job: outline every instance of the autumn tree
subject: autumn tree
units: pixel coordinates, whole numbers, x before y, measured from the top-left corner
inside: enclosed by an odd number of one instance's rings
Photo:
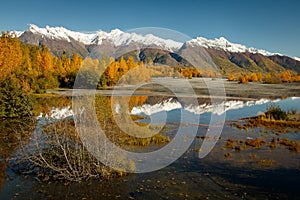
[[[247,75],[239,75],[238,78],[238,82],[241,83],[248,83],[249,79],[249,76]]]
[[[281,74],[281,78],[282,82],[291,82],[292,79],[292,75],[291,71],[287,70],[285,72],[284,70]]]
[[[37,64],[39,71],[38,84],[39,82],[40,89],[44,89],[43,90],[51,88],[55,88],[59,86],[59,82],[58,81],[56,76],[55,78],[55,73],[53,65],[53,61],[54,61],[53,57],[49,51],[45,46],[42,46],[40,50],[38,51],[37,52]]]
[[[6,79],[6,77],[10,76],[15,70],[21,67],[22,63],[22,57],[21,44],[17,37],[13,37],[8,33],[2,33],[1,37],[0,38],[0,72],[1,76],[0,77],[0,81]]]
[[[135,67],[136,67],[136,64],[133,57],[131,56],[129,56],[127,62],[128,70],[130,70]]]
[[[228,81],[234,81],[235,79],[235,78],[231,73],[228,77]]]
[[[127,73],[128,69],[127,63],[123,56],[120,58],[119,64],[120,63],[119,67],[119,71],[123,74]]]
[[[252,73],[251,77],[249,81],[254,82],[258,82],[258,77],[256,73]]]

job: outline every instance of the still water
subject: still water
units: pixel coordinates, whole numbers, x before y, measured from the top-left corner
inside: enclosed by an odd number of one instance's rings
[[[188,101],[169,98],[153,99],[148,97],[132,106],[130,113],[145,116],[142,122],[160,123],[165,122],[169,129],[164,133],[174,139],[177,130],[178,124],[183,122],[187,127],[196,125],[191,123],[191,119],[198,118],[197,135],[186,152],[170,165],[157,171],[138,174],[130,174],[124,177],[101,181],[91,180],[79,183],[67,183],[56,181],[41,182],[32,176],[20,174],[13,166],[13,157],[18,153],[20,137],[14,137],[7,141],[7,132],[1,132],[0,179],[0,199],[242,199],[297,199],[300,194],[298,187],[300,178],[300,155],[280,146],[272,150],[267,145],[260,148],[248,148],[239,152],[224,148],[228,138],[242,140],[259,137],[269,142],[275,137],[292,139],[298,142],[300,141],[299,132],[292,132],[280,135],[256,128],[246,131],[231,126],[232,121],[243,123],[240,119],[257,115],[260,112],[265,112],[270,105],[276,104],[286,110],[296,109],[300,113],[300,98],[291,98],[276,100],[263,99],[256,101],[230,101],[224,102],[220,105],[211,105],[207,103],[189,104]],[[220,123],[222,130],[211,152],[203,158],[199,159],[199,149],[205,140],[201,136],[208,136],[208,131],[214,127],[220,127]],[[62,107],[53,109],[51,114],[46,117],[58,119],[71,116],[72,112],[66,104]],[[115,104],[111,108],[118,112],[119,105]],[[45,120],[45,116],[40,116],[39,123]],[[229,157],[223,157],[227,153],[231,153]],[[25,139],[30,141],[30,137]]]

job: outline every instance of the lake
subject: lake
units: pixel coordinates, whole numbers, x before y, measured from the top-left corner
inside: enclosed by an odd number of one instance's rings
[[[181,139],[176,145],[181,148],[180,144],[187,145],[173,157],[170,154],[170,164],[165,167],[160,167],[155,171],[151,171],[150,165],[147,173],[133,173],[122,177],[105,180],[89,180],[80,182],[48,181],[41,181],[29,173],[23,174],[15,168],[14,158],[19,155],[21,150],[20,145],[23,139],[28,146],[31,141],[43,126],[47,120],[60,120],[67,117],[73,118],[72,103],[70,98],[65,97],[43,100],[43,108],[36,109],[40,113],[48,113],[48,115],[40,115],[30,136],[15,136],[7,137],[12,129],[17,131],[24,130],[20,126],[9,121],[3,124],[0,140],[1,145],[0,158],[0,199],[116,199],[255,199],[296,199],[300,194],[299,188],[300,172],[300,157],[299,153],[291,151],[283,145],[278,145],[272,150],[268,144],[275,138],[280,140],[284,138],[298,142],[300,141],[299,131],[290,130],[282,134],[263,128],[239,129],[235,124],[245,124],[244,118],[255,116],[259,113],[265,112],[268,107],[275,104],[287,111],[294,110],[300,111],[300,98],[296,97],[281,99],[235,100],[228,100],[216,105],[211,104],[210,100],[198,98],[196,102],[186,97],[178,98],[167,96],[139,96],[131,101],[127,113],[142,116],[137,122],[144,123],[151,123],[158,126],[162,124],[166,126],[162,131],[164,135],[170,137],[171,141],[176,139],[177,135],[183,134],[182,138],[186,138],[185,144]],[[139,153],[154,151],[165,148],[168,144],[131,149],[131,151]],[[266,143],[259,148],[244,146],[245,140],[259,138]],[[241,141],[242,150],[231,149],[226,147],[229,139],[235,141]],[[123,112],[121,103],[116,96],[111,106],[114,113]],[[140,165],[141,172],[145,165]]]

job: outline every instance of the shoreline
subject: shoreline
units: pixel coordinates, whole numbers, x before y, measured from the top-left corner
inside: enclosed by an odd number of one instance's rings
[[[128,96],[133,94],[133,96],[158,96],[183,97],[209,98],[232,100],[240,100],[245,101],[256,100],[264,98],[270,99],[294,97],[300,97],[300,84],[296,83],[267,84],[254,82],[243,84],[235,82],[230,82],[224,79],[220,79],[216,80],[209,78],[180,79],[168,78],[154,78],[148,83],[135,85],[119,86],[97,90],[85,89],[69,89],[49,90],[45,91],[47,95],[52,94],[67,96],[74,96],[76,93],[81,94],[97,94],[107,96]],[[217,95],[210,95],[209,90],[216,91]],[[191,94],[191,87],[193,90],[194,94]],[[190,85],[184,85],[188,83]]]

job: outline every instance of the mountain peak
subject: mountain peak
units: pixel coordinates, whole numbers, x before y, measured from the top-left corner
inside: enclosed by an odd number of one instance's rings
[[[213,39],[207,39],[202,37],[198,37],[195,39],[193,39],[187,42],[189,45],[196,46],[202,46],[207,48],[211,48],[222,49],[226,51],[235,52],[245,52],[246,48],[246,46],[240,44],[236,44],[229,42],[226,38],[222,37]]]
[[[42,35],[43,36],[47,37],[51,39],[57,39],[68,40],[66,41],[70,42],[70,38],[69,38],[68,34],[65,34],[69,31],[68,30],[62,27],[54,27],[46,26],[45,28],[41,28],[33,24],[30,24],[28,30],[28,31],[33,33],[34,34]]]
[[[77,41],[81,42],[86,45],[94,44],[101,45],[103,40],[109,40],[116,47],[124,45],[128,45],[133,42],[139,44],[148,46],[150,45],[154,45],[166,50],[172,51],[177,50],[182,46],[182,43],[171,40],[165,40],[151,34],[144,35],[140,35],[136,33],[132,33],[124,32],[119,29],[113,29],[109,32],[101,31],[101,30],[94,33],[84,33],[71,31],[63,27],[55,27],[45,26],[45,28],[41,28],[33,24],[30,24],[28,30],[30,32],[34,34],[42,35],[44,37],[52,39],[65,40],[69,42],[73,39]]]
[[[187,41],[187,44],[193,46],[201,46],[207,48],[213,48],[230,52],[238,53],[249,52],[254,54],[258,53],[263,55],[266,56],[279,55],[283,55],[279,53],[272,53],[268,51],[254,48],[252,47],[249,48],[244,45],[229,42],[225,37],[223,37],[212,39],[207,39],[202,37],[198,37],[195,39],[193,39],[189,41]]]
[[[177,51],[182,47],[183,43],[179,42],[169,39],[163,39],[152,34],[143,35],[135,33],[128,32],[124,32],[117,28],[113,29],[109,32],[101,31],[101,30],[94,33],[85,33],[72,31],[67,29],[63,27],[55,27],[45,26],[45,28],[41,28],[34,24],[29,24],[28,32],[42,36],[42,38],[47,38],[51,39],[62,40],[70,42],[73,40],[77,41],[85,45],[90,45],[92,44],[101,45],[103,40],[106,40],[111,42],[113,46],[117,47],[131,44],[132,43],[138,44],[144,46],[153,46],[158,47],[165,50],[172,51]],[[268,51],[254,48],[252,47],[249,48],[244,45],[230,42],[224,37],[217,38],[213,39],[209,39],[202,37],[197,37],[197,38],[186,41],[185,45],[187,45],[195,47],[200,46],[206,48],[212,48],[225,51],[239,53],[247,52],[255,54],[258,53],[264,55],[264,56],[283,55],[279,53],[272,53]],[[18,38],[25,33],[17,31],[12,31]],[[300,59],[295,57],[294,59],[299,61]]]
[[[41,28],[33,24],[30,24],[28,30],[30,32],[34,34],[42,35],[44,37],[52,39],[65,40],[69,42],[73,39],[77,41],[81,42],[85,44],[89,44],[91,40],[94,36],[94,34],[92,34],[77,32],[71,31],[63,27],[51,27],[47,25],[46,24],[45,28]]]
[[[40,28],[36,25],[34,24],[29,24],[29,26],[28,30],[35,30]]]
[[[153,35],[152,34],[142,35],[132,32],[124,32],[119,29],[114,29],[109,32],[99,31],[98,31],[93,39],[92,43],[96,44],[101,45],[104,40],[107,40],[111,42],[115,47],[124,46],[128,45],[132,43],[149,46],[154,45],[163,49],[171,51],[178,50],[182,45],[182,43],[171,40],[166,40]]]
[[[124,33],[124,32],[117,28],[112,30],[111,30],[110,34],[113,35],[119,35],[123,33]]]
[[[222,36],[223,37],[218,38],[220,39],[214,39],[219,41],[221,42],[228,43],[230,42],[226,39],[226,38]]]

